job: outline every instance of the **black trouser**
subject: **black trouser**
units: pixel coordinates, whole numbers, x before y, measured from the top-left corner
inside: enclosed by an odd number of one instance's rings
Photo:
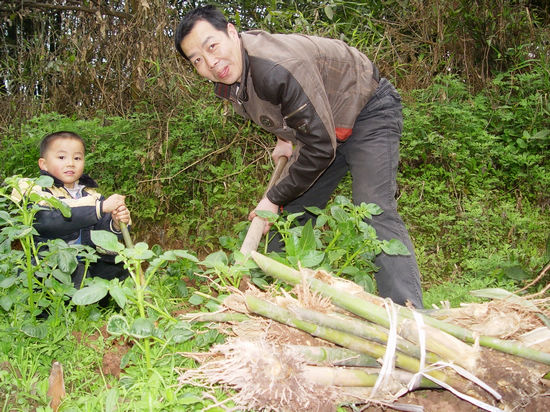
[[[91,263],[88,269],[87,278],[98,277],[109,280],[116,278],[118,278],[121,282],[129,276],[128,270],[124,268],[123,263],[119,263],[115,264],[113,258],[110,256],[106,258],[99,258],[97,262]],[[84,263],[79,262],[77,269],[73,272],[72,277],[73,283],[76,289],[80,288],[83,280],[84,270]]]
[[[399,157],[399,146],[403,123],[401,100],[397,90],[383,77],[375,94],[365,106],[356,120],[351,136],[337,147],[335,160],[312,186],[302,195],[283,207],[290,213],[303,212],[305,206],[325,207],[330,197],[343,177],[350,171],[352,176],[353,204],[368,203],[375,203],[383,209],[383,213],[373,217],[370,223],[376,230],[378,238],[382,240],[398,239],[402,241],[410,252],[410,256],[391,256],[382,252],[375,258],[375,264],[381,268],[375,275],[379,292],[382,297],[389,297],[398,304],[404,304],[407,299],[417,308],[423,308],[419,271],[412,243],[405,225],[397,210],[397,202],[395,198],[397,187],[396,180]],[[269,250],[280,250],[280,237],[269,244]],[[297,220],[302,224],[315,217],[307,212]]]

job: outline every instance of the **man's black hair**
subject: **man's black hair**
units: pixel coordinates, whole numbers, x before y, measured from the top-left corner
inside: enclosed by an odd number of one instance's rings
[[[188,12],[176,28],[175,37],[175,45],[176,49],[182,56],[188,60],[188,58],[183,51],[181,47],[181,42],[189,33],[193,28],[196,22],[203,20],[208,22],[216,29],[224,32],[228,34],[227,28],[228,22],[222,12],[212,5],[208,5],[203,7],[198,7]]]
[[[66,138],[79,140],[85,148],[85,143],[81,136],[73,132],[67,131],[59,131],[47,135],[41,140],[40,147],[40,157],[44,157],[52,141],[53,141],[59,138]]]

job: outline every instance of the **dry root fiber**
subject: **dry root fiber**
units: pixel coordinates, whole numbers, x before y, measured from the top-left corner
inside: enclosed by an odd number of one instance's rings
[[[211,359],[205,362],[198,368],[185,371],[180,374],[178,380],[181,385],[189,384],[209,387],[218,384],[237,390],[232,399],[238,406],[251,409],[281,411],[327,412],[335,410],[338,397],[336,387],[319,385],[306,378],[305,365],[302,360],[294,356],[290,351],[286,353],[277,349],[274,345],[264,341],[248,341],[233,339],[224,344],[214,346],[210,352]]]
[[[502,339],[517,339],[522,334],[544,325],[540,318],[536,314],[543,313],[542,310],[531,302],[524,300],[529,304],[521,304],[500,299],[488,302],[464,304],[461,307],[448,310],[443,310],[440,317],[436,312],[435,316],[483,335],[498,337]]]

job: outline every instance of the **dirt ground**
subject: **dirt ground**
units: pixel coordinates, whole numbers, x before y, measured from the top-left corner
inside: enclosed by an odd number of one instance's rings
[[[498,392],[503,397],[502,402],[497,402],[489,395],[478,387],[472,384],[468,393],[487,403],[508,411],[540,412],[545,411],[550,411],[550,387],[546,386],[540,378],[546,373],[547,367],[538,363],[502,353],[489,349],[481,348],[482,353],[475,376],[479,378]],[[425,412],[470,411],[479,411],[479,408],[446,390],[425,389],[410,392],[399,398],[396,403],[417,405],[423,406]],[[321,343],[326,345],[326,341],[321,341],[301,331],[278,324],[273,324],[269,335],[285,336],[282,341],[289,344],[314,345]],[[388,407],[370,406],[363,410],[375,412],[388,410]]]
[[[491,351],[493,357],[499,358],[492,368],[488,367],[482,378],[487,382],[496,382],[495,387],[511,407],[509,410],[532,412],[550,411],[550,388],[545,387],[541,382],[537,383],[531,379],[526,380],[524,376],[533,366],[529,361],[522,361],[523,365],[517,364],[515,356],[513,359]],[[426,412],[437,412],[458,411],[462,412],[479,411],[480,409],[470,403],[459,398],[449,391],[429,389],[410,392],[395,401],[400,404],[408,404],[422,406]],[[119,378],[121,373],[120,364],[123,357],[131,347],[127,342],[118,339],[111,340],[109,345],[105,347],[101,369],[103,374]],[[273,324],[270,333],[282,337],[279,341],[291,344],[315,345],[317,340],[309,335],[283,325]],[[367,406],[362,410],[366,412],[378,412],[392,409],[376,405]],[[99,333],[87,338],[85,343],[80,336],[75,336],[85,344],[95,348],[94,342],[99,337]],[[104,328],[101,332],[106,338],[108,335]],[[493,402],[495,406],[499,406],[498,402]]]
[[[117,378],[119,378],[122,371],[120,367],[122,357],[130,350],[132,345],[123,338],[121,338],[108,341],[109,343],[104,349],[101,367],[101,371],[96,371],[105,375],[111,375]],[[97,350],[100,348],[94,343],[100,336],[100,334],[105,338],[110,336],[106,330],[106,325],[98,332],[89,336],[84,340],[80,333],[74,333],[75,338],[80,342]]]

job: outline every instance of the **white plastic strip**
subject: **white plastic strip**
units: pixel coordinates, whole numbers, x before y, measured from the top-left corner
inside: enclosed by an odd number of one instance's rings
[[[436,362],[417,374],[423,376],[437,384],[443,388],[449,390],[458,397],[469,402],[482,409],[492,412],[505,412],[501,409],[491,405],[458,391],[446,383],[428,374],[426,374],[433,370],[441,369],[445,367],[449,367],[453,369],[463,377],[475,383],[491,394],[498,400],[502,399],[501,395],[482,381],[464,369],[456,365],[444,362]],[[413,380],[417,379],[413,376]]]
[[[423,371],[425,369],[426,349],[426,335],[424,326],[423,317],[418,312],[413,310],[412,313],[417,326],[419,345],[420,343],[420,364],[419,371]],[[415,374],[415,379],[411,379],[407,387],[411,391],[416,388],[419,387],[421,379],[421,374],[417,373],[419,374]]]
[[[380,388],[386,386],[393,372],[397,338],[397,312],[391,299],[384,299],[384,305],[388,315],[389,325],[389,331],[385,354],[384,355],[382,366],[377,380],[371,391],[370,399],[373,399]]]
[[[495,407],[468,395],[462,393],[453,388],[449,385],[427,374],[432,370],[441,369],[445,367],[449,367],[453,369],[462,376],[476,384],[488,392],[495,398],[500,401],[502,397],[499,393],[475,376],[460,366],[440,361],[433,364],[426,368],[425,366],[426,344],[426,337],[423,319],[421,314],[413,310],[413,316],[416,322],[418,330],[418,335],[421,353],[420,362],[420,367],[419,372],[414,375],[407,386],[408,390],[413,390],[420,382],[421,377],[423,376],[444,388],[452,392],[456,396],[469,402],[483,409],[493,412],[503,412],[501,408]]]
[[[452,364],[448,364],[444,366],[448,366],[452,368],[458,373],[465,378],[473,382],[488,392],[499,401],[502,399],[502,396],[495,390],[465,369],[457,365]]]

